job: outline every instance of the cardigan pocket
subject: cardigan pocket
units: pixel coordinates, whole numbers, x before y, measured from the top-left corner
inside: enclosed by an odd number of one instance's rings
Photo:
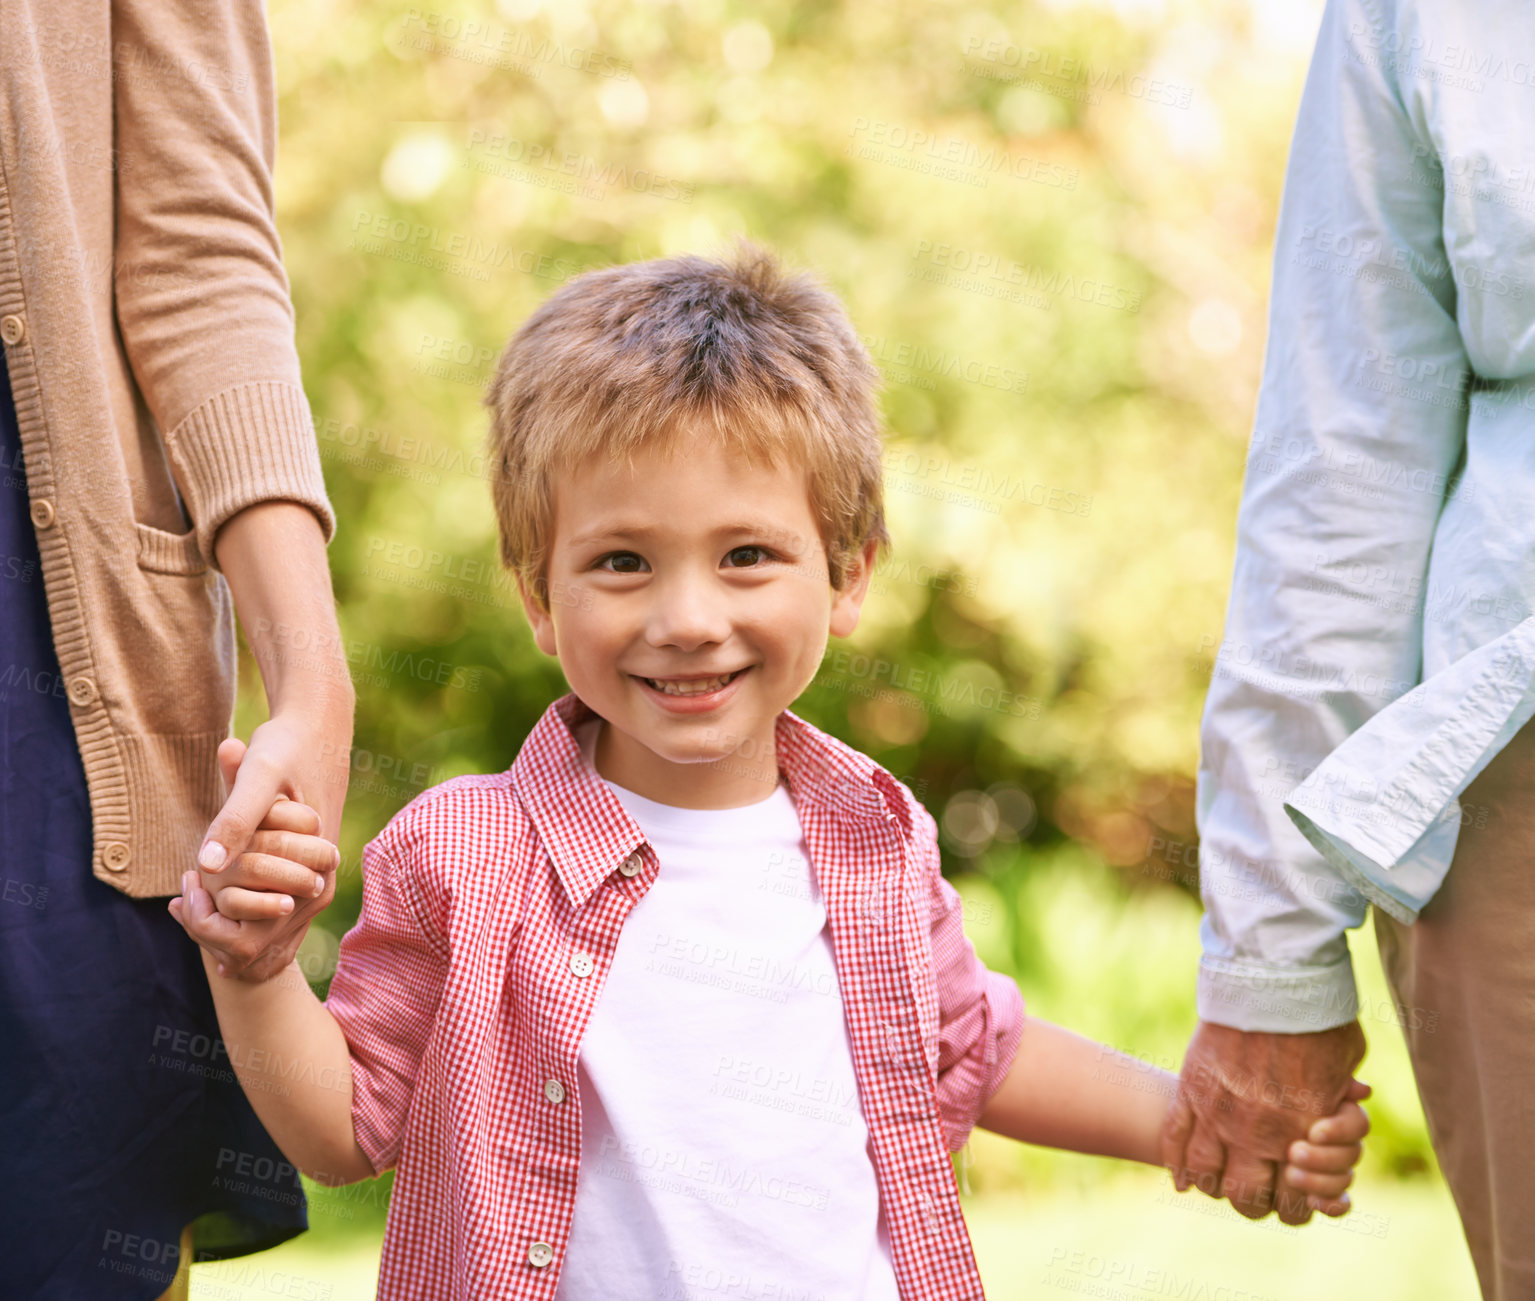
[[[135,520],[134,525],[137,542],[137,564],[140,569],[151,572],[183,576],[194,576],[205,572],[209,567],[198,548],[195,528],[179,535]]]

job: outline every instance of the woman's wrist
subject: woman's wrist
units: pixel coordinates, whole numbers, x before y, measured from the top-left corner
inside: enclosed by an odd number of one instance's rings
[[[271,717],[300,719],[307,730],[333,735],[344,731],[347,736],[351,736],[356,706],[356,695],[349,678],[340,681],[302,675],[285,677],[275,690],[269,687],[268,694]]]
[[[246,627],[246,639],[261,676],[271,714],[296,708],[310,714],[350,719],[355,707],[356,694],[334,610],[316,610],[306,622],[259,617]]]
[[[297,654],[279,644],[258,645],[255,635],[247,637],[263,683],[269,710],[273,714],[292,709],[341,717],[350,718],[355,706],[356,695],[347,662],[340,652],[322,657],[309,653]]]

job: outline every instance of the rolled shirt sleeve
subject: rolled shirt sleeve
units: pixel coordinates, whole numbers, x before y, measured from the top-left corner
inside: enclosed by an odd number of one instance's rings
[[[1397,920],[1410,925],[1437,891],[1450,867],[1463,817],[1458,796],[1535,713],[1535,617],[1450,664],[1378,714],[1337,748],[1286,800],[1285,810],[1305,837],[1354,888]]]
[[[1013,979],[984,966],[963,930],[961,895],[941,874],[935,821],[923,810],[924,863],[929,889],[929,921],[933,974],[939,1000],[939,1042],[937,1100],[947,1147],[952,1152],[962,1148],[989,1101],[1010,1069],[1022,1038],[1025,1007],[1021,992]]]
[[[213,545],[219,526],[251,503],[277,499],[295,500],[315,511],[327,544],[336,531],[294,343],[293,315],[276,226],[272,176],[276,138],[275,81],[264,8],[257,0],[206,5],[184,0],[112,0],[112,55],[115,174],[114,294],[118,327],[137,385],[164,439],[171,471],[193,521],[198,548],[211,568],[218,568]]]
[[[429,925],[424,919],[434,914],[412,869],[412,841],[395,822],[366,846],[363,857],[364,895],[358,922],[341,941],[338,965],[325,1002],[348,1042],[352,1064],[354,1133],[359,1144],[378,1174],[396,1165],[420,1065],[433,1031],[450,958],[440,919]]]
[[[1327,0],[1293,135],[1277,228],[1267,347],[1240,512],[1231,598],[1203,718],[1197,799],[1204,922],[1197,1006],[1202,1019],[1246,1030],[1296,1032],[1323,1029],[1355,1019],[1357,1002],[1345,931],[1362,923],[1367,905],[1357,876],[1309,841],[1284,810],[1284,799],[1353,733],[1420,682],[1423,610],[1417,602],[1368,599],[1338,577],[1362,566],[1423,579],[1440,510],[1465,443],[1468,359],[1456,321],[1456,287],[1443,243],[1443,178],[1420,164],[1433,152],[1418,97],[1404,100],[1390,49],[1411,48],[1400,10],[1365,0]],[[1448,401],[1425,401],[1418,387],[1380,382],[1383,359],[1402,357]]]

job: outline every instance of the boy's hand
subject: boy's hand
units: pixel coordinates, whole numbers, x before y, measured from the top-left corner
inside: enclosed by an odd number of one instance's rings
[[[327,906],[334,893],[334,872],[339,863],[339,849],[320,835],[321,815],[306,804],[279,795],[235,862],[210,879],[218,884],[214,894],[202,885],[201,873],[190,871],[183,876],[183,896],[171,901],[168,908],[196,942],[218,960],[220,971],[258,982],[287,968],[307,931],[309,921]],[[232,739],[219,748],[219,760],[226,789],[232,788],[246,747]]]
[[[1282,1172],[1283,1182],[1307,1193],[1307,1206],[1333,1217],[1345,1215],[1352,1205],[1346,1191],[1353,1179],[1353,1168],[1362,1156],[1362,1140],[1369,1131],[1368,1117],[1359,1103],[1371,1094],[1370,1086],[1356,1079],[1351,1084],[1345,1099],[1336,1113],[1313,1123],[1305,1140],[1293,1141],[1288,1150],[1288,1164]]]
[[[337,866],[339,850],[319,835],[321,820],[318,810],[279,794],[250,840],[247,848],[228,868],[216,875],[199,876],[199,884],[210,893],[220,915],[236,923],[283,919],[293,913],[297,905],[311,901],[324,893],[328,875]]]
[[[320,910],[314,886],[318,883],[323,894],[339,857],[336,847],[319,836],[320,814],[303,804],[280,796],[251,838],[249,849],[221,876],[218,897],[201,885],[198,871],[189,869],[183,876],[183,894],[171,900],[167,907],[195,941],[219,960],[219,973],[263,979],[272,972],[255,972],[237,967],[229,954],[230,942],[246,928],[273,927],[291,920],[298,907],[304,920],[290,942],[280,945],[286,956],[279,970],[286,967],[306,931],[308,919]],[[310,902],[302,906],[283,889],[290,889]],[[224,897],[229,910],[246,919],[241,920],[225,913]],[[248,885],[265,886],[266,890],[251,890]]]

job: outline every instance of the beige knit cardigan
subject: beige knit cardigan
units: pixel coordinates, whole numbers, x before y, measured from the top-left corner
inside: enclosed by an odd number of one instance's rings
[[[314,509],[328,544],[335,530],[294,345],[292,312],[274,219],[275,92],[270,42],[259,0],[4,0],[0,15],[0,331],[17,409],[25,476],[62,680],[27,679],[26,669],[0,664],[0,691],[57,691],[67,699],[89,790],[95,876],[132,896],[173,895],[223,797],[214,752],[231,727],[236,681],[234,607],[212,547],[219,527],[248,504],[286,498]]]

